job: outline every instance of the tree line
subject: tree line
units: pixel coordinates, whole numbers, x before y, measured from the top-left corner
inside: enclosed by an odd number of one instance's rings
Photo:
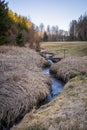
[[[85,12],[85,14],[80,16],[78,20],[72,20],[70,23],[70,27],[69,31],[64,31],[66,30],[59,29],[58,25],[54,26],[47,25],[47,26],[46,30],[45,27],[43,23],[42,23],[38,26],[31,22],[28,18],[17,14],[12,12],[8,7],[8,3],[5,2],[5,0],[0,0],[0,45],[6,44],[6,45],[10,44],[11,45],[16,45],[23,46],[27,43],[28,43],[30,48],[36,48],[34,49],[38,50],[40,49],[40,45],[39,42],[42,41],[72,41],[76,40],[87,41],[87,16]]]
[[[41,23],[39,27],[37,25],[36,29],[39,33],[41,41],[77,41],[75,40],[83,41],[87,41],[87,15],[85,12],[85,14],[80,16],[78,19],[79,20],[73,20],[70,22],[69,31],[67,31],[60,29],[59,28],[56,24],[56,26],[52,26],[52,28],[49,24],[45,30],[45,27],[43,23]]]
[[[38,26],[36,26],[36,29],[39,35],[41,41],[64,41],[68,39],[68,31],[62,30],[64,29],[59,29],[58,25],[54,26],[47,25],[47,26],[46,30],[45,27],[43,23],[42,23]]]
[[[70,28],[69,32],[70,36],[70,40],[74,40],[87,41],[87,15],[85,12],[85,14],[80,16],[78,20],[72,20],[70,24]]]

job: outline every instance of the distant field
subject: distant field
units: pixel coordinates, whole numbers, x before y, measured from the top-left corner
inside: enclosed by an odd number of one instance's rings
[[[87,56],[87,42],[43,42],[41,45],[41,47],[50,52],[52,52],[56,54],[60,54],[58,55],[63,56],[64,52],[64,48],[66,50],[65,54],[66,52],[66,56]]]

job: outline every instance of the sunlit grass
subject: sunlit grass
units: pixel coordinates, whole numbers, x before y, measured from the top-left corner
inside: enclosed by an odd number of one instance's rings
[[[68,81],[74,77],[78,75],[83,75],[87,74],[87,59],[85,59],[81,57],[68,57],[64,59],[57,63],[52,66],[51,67],[50,71],[52,72],[50,73],[55,73],[56,77],[61,79],[66,82],[67,81]]]
[[[41,45],[41,47],[48,51],[52,52],[56,54],[62,55],[63,57],[64,50],[65,48],[66,52],[66,56],[73,56],[71,55],[76,56],[83,56],[87,55],[87,42],[82,42],[76,41],[78,42],[43,42]]]

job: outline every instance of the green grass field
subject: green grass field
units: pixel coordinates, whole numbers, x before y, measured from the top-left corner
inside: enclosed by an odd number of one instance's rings
[[[61,55],[63,56],[64,50],[65,48],[66,52],[66,56],[87,56],[87,42],[43,42],[41,45],[42,48],[48,51],[56,54]]]

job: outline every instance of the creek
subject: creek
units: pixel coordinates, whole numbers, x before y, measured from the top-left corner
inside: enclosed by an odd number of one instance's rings
[[[50,96],[48,96],[48,97],[44,102],[43,104],[47,103],[51,101],[57,97],[62,91],[63,89],[64,83],[59,80],[53,76],[50,72],[50,67],[48,67],[43,70],[44,74],[48,75],[50,77],[51,81],[51,88],[52,90]],[[51,57],[53,56],[50,54],[45,54],[45,56],[44,56],[48,61],[51,65],[51,66],[56,63],[53,61],[52,61]]]

